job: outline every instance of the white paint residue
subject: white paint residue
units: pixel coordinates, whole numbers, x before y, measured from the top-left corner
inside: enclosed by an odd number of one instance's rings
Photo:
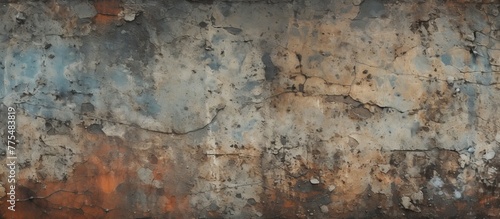
[[[435,188],[439,188],[443,187],[444,183],[440,177],[436,176],[435,176],[430,180],[430,184],[432,184]]]

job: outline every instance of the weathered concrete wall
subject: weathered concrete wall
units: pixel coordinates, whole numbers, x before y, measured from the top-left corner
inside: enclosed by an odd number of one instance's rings
[[[16,212],[8,211],[8,168],[0,168],[0,212],[2,218],[403,218],[500,218],[499,106],[500,102],[500,3],[496,1],[393,1],[375,0],[327,1],[323,0],[215,1],[208,0],[176,1],[103,0],[85,1],[48,0],[0,3],[0,79],[2,150],[1,162],[6,164],[7,106],[17,109],[17,155]]]

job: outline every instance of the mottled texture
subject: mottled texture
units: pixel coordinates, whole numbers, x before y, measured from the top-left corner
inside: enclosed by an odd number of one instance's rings
[[[5,163],[6,106],[17,108],[18,173],[16,213],[7,210],[7,168],[0,168],[0,217],[5,218],[419,218],[500,218],[499,108],[500,104],[500,2],[487,0],[429,1],[355,0],[351,1],[291,0],[196,0],[162,1],[116,0],[72,1],[50,0],[0,3],[0,85],[2,134],[1,161]]]

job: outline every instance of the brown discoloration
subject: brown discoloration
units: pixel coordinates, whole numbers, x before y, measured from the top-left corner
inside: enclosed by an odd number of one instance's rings
[[[84,162],[75,165],[73,172],[64,182],[47,178],[39,182],[23,179],[18,184],[21,188],[16,196],[21,200],[16,205],[15,218],[121,218],[130,216],[141,217],[166,213],[171,216],[182,215],[189,209],[189,193],[178,194],[177,185],[165,184],[160,193],[150,193],[155,189],[150,185],[144,185],[137,176],[137,169],[146,164],[141,161],[141,157],[134,153],[128,144],[118,139],[94,134],[86,134],[85,142],[93,142],[90,153]],[[161,159],[153,170],[154,178],[162,181],[172,173],[168,171],[170,164]],[[148,203],[149,207],[140,205],[135,198],[130,197],[130,191],[144,192],[156,203]],[[5,212],[4,217],[9,218],[10,212]],[[0,206],[6,208],[5,202]]]
[[[405,218],[500,217],[498,134],[498,67],[491,51],[500,49],[495,39],[498,16],[498,5],[465,4],[461,1],[428,2],[362,1],[358,6],[348,1],[204,1],[189,2],[94,0],[91,15],[75,16],[73,5],[63,1],[37,1],[0,6],[5,24],[0,51],[6,57],[0,65],[6,84],[4,104],[10,101],[19,108],[20,158],[16,213],[8,212],[6,198],[0,200],[0,218],[178,218]],[[125,8],[130,13],[143,12],[132,22],[119,21]],[[27,18],[21,24],[11,20],[22,10]],[[496,156],[484,158],[485,153],[494,150]],[[171,130],[186,130],[182,134]]]
[[[108,24],[118,19],[118,15],[122,10],[122,8],[120,4],[120,0],[95,0],[94,2],[94,6],[97,11],[97,15],[94,18],[95,23],[100,24]]]

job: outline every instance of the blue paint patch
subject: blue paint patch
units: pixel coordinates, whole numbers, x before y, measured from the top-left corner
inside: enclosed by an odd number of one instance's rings
[[[490,58],[486,48],[482,47],[477,47],[476,49],[478,53],[477,55],[475,54],[472,55],[472,62],[471,66],[475,65],[474,66],[474,71],[476,71],[491,72],[492,70],[491,65],[489,60]]]
[[[472,30],[477,31],[481,31],[485,28],[489,26],[487,20],[484,15],[482,11],[474,7],[467,7],[465,11],[465,21]]]
[[[242,131],[235,131],[234,130],[233,135],[232,137],[238,141],[241,142],[243,141]]]
[[[215,71],[219,70],[221,66],[219,58],[215,56],[212,52],[207,52],[205,53],[204,53],[201,59],[203,61],[204,61],[208,60],[209,62],[208,66],[213,70]]]
[[[36,74],[40,72],[39,63],[36,54],[30,50],[29,52],[14,51],[9,55],[13,56],[5,60],[12,60],[4,64],[2,63],[0,67],[8,69],[4,73],[4,69],[1,69],[3,82],[5,83],[5,87],[2,86],[2,89],[6,94],[12,91],[18,92],[22,92],[26,90],[33,90],[36,88],[35,83]],[[6,72],[11,73],[7,76]]]
[[[486,85],[491,85],[493,80],[493,74],[490,70],[490,72],[478,74],[475,75],[475,78],[478,83]]]
[[[255,124],[256,124],[257,120],[253,119],[248,122],[248,123],[237,130],[232,132],[233,136],[237,141],[242,142],[243,140],[243,133],[249,131],[253,129]]]
[[[88,102],[87,97],[86,99],[85,95],[79,94],[73,94],[71,97],[72,102],[78,106],[80,106],[82,103],[87,102]]]
[[[414,58],[413,63],[415,66],[418,72],[424,73],[430,71],[430,65],[428,61],[427,57],[426,57],[422,55],[418,55],[418,56]]]
[[[138,74],[134,74],[132,75],[134,84],[136,87],[146,87],[147,84],[142,75]]]
[[[467,102],[468,118],[468,123],[471,124],[475,124],[475,123],[477,119],[476,105],[477,93],[474,88],[473,86],[468,85],[464,85],[459,88],[463,91],[462,92],[468,96]]]
[[[117,86],[122,87],[127,85],[128,83],[127,75],[123,72],[116,70],[111,73],[111,79]]]
[[[211,40],[211,43],[215,45],[215,44],[219,44],[219,43],[223,42],[226,37],[222,34],[217,34],[213,35],[213,36]]]
[[[218,61],[214,60],[213,60],[208,64],[211,69],[215,71],[218,71],[219,70],[221,65]]]
[[[161,110],[161,106],[158,104],[156,99],[153,94],[149,93],[144,93],[136,98],[136,102],[141,105],[141,110],[140,112],[144,115],[148,116],[155,117],[159,114]]]
[[[40,115],[44,117],[45,118],[56,118],[60,119],[61,117],[60,113],[58,113],[55,115],[54,115],[57,111],[53,109],[42,108],[39,110],[39,114],[36,115]]]
[[[365,29],[368,23],[366,20],[353,20],[350,24],[350,28]]]
[[[95,78],[94,75],[84,74],[80,74],[76,76],[77,84],[81,90],[79,91],[89,93],[93,90],[95,90],[99,89],[100,85],[100,81]]]
[[[359,12],[355,19],[353,20],[359,20],[365,18],[376,18],[381,17],[384,13],[385,15],[385,7],[381,0],[366,0],[358,7],[360,7]]]
[[[250,81],[248,82],[247,82],[243,88],[241,90],[246,92],[250,92],[251,91],[256,87],[260,85],[260,82],[256,81]]]
[[[451,65],[451,56],[448,54],[443,54],[445,55],[441,55],[441,60],[443,64],[447,65]]]
[[[218,122],[214,122],[209,125],[209,129],[213,132],[216,132],[220,130],[220,126]]]
[[[320,54],[316,54],[308,57],[308,62],[310,63],[316,61],[319,63],[323,61],[324,60],[324,56]]]
[[[40,111],[40,107],[38,106],[27,104],[20,104],[22,105],[22,109],[29,115],[38,115],[39,111]]]
[[[240,70],[241,68],[241,67],[243,64],[244,60],[245,60],[247,55],[248,54],[244,53],[239,52],[238,54],[238,52],[239,50],[234,51],[236,52],[235,56],[237,60],[238,60],[240,65]]]
[[[65,77],[64,72],[65,68],[72,63],[76,62],[78,58],[75,54],[71,49],[66,47],[59,46],[52,49],[55,53],[55,57],[51,61],[54,68],[55,73],[55,77],[52,81],[56,91],[63,93],[70,91],[70,84],[67,78]]]
[[[411,137],[414,137],[418,132],[420,128],[420,124],[417,120],[417,122],[414,122],[411,128],[410,127]]]
[[[34,51],[30,51],[28,52],[23,54],[17,57],[16,56],[16,61],[20,62],[20,63],[23,67],[23,69],[21,73],[22,76],[30,78],[34,78],[37,73],[39,73],[39,63],[37,55]]]
[[[396,83],[397,77],[393,75],[391,76],[390,76],[389,80],[391,87],[394,87],[392,88],[396,87]]]

